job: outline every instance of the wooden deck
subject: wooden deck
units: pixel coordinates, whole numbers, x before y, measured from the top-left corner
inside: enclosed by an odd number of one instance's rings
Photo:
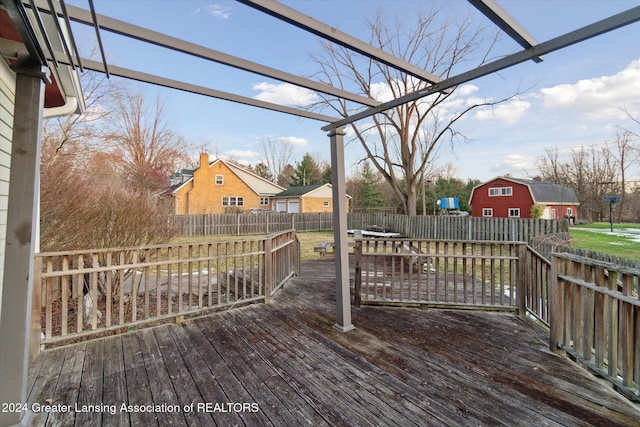
[[[303,263],[303,272],[274,297],[272,304],[247,306],[179,324],[167,325],[46,351],[31,364],[29,383],[29,408],[42,409],[34,418],[35,425],[99,425],[246,426],[463,425],[563,425],[640,425],[640,410],[570,360],[547,351],[548,334],[529,320],[508,314],[399,308],[365,307],[353,311],[354,332],[342,333],[334,328],[335,300],[333,256]]]

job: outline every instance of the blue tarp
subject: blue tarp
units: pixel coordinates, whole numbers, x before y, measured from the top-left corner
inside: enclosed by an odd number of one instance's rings
[[[444,198],[440,198],[440,208],[443,209],[459,209],[459,201],[457,197],[442,197]]]

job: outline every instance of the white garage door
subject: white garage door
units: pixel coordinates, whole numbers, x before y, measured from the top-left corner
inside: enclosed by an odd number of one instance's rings
[[[288,202],[288,213],[299,213],[299,201],[297,200],[294,201],[292,200]]]
[[[279,212],[286,212],[287,210],[286,201],[278,201],[276,205],[276,211]]]

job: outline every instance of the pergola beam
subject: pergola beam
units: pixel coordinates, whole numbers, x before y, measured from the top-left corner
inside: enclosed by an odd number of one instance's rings
[[[182,53],[267,77],[319,92],[331,95],[371,107],[379,105],[379,101],[308,79],[279,70],[249,61],[196,44],[103,15],[96,14],[96,18],[99,22],[100,29],[162,47]],[[70,20],[94,27],[94,22],[91,12],[68,4],[66,7]],[[43,0],[39,0],[35,2],[40,11],[51,13],[48,4]],[[111,73],[111,65],[109,65],[109,73]]]
[[[375,60],[427,82],[432,83],[437,83],[441,81],[441,78],[418,67],[404,60],[389,54],[381,49],[375,47],[337,29],[312,18],[282,4],[272,0],[235,0],[271,16],[291,24],[306,31]]]
[[[516,53],[444,80],[425,89],[411,93],[393,100],[344,118],[322,128],[322,130],[328,131],[332,129],[341,127],[362,119],[412,101],[416,100],[452,87],[510,67],[526,61],[534,57],[543,55],[572,45],[638,21],[640,20],[640,6],[623,12],[552,39]]]
[[[513,18],[500,6],[493,0],[467,0],[497,26],[513,39],[520,44],[523,48],[528,49],[538,44],[537,40],[532,36]],[[543,61],[543,56],[530,58],[538,63]]]
[[[151,84],[228,101],[278,112],[328,123],[334,122],[337,118],[320,114],[305,110],[284,106],[234,94],[163,77],[147,73],[145,73],[109,64],[108,68],[111,75]],[[84,69],[105,73],[105,65],[101,62],[96,61],[85,58],[81,58]],[[56,52],[57,61],[68,66],[63,53]]]

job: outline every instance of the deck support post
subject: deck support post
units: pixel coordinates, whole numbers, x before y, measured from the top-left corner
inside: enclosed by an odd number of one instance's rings
[[[347,206],[345,178],[344,151],[344,139],[345,131],[343,126],[329,131],[331,154],[332,182],[334,244],[336,279],[336,298],[337,320],[335,327],[343,333],[354,329],[351,320],[351,305],[349,275],[348,242],[347,227]]]
[[[35,242],[38,223],[37,215],[41,134],[45,81],[49,80],[49,69],[43,66],[26,65],[21,68],[17,68],[13,130],[6,225],[6,237],[0,313],[0,382],[0,403],[26,403],[30,340],[34,340],[32,329],[39,337],[40,325],[32,325],[32,303]],[[19,425],[30,425],[32,413],[20,411],[5,412],[0,411],[0,426]]]

